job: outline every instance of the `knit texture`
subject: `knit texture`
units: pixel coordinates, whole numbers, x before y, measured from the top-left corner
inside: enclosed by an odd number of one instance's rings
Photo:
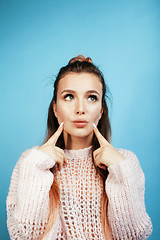
[[[71,239],[86,240],[104,240],[101,221],[101,200],[103,189],[103,183],[101,178],[95,169],[92,158],[92,146],[81,150],[65,150],[67,160],[67,164],[63,166],[62,170],[54,174],[49,169],[55,165],[55,161],[48,155],[39,150],[35,147],[24,152],[17,163],[13,171],[7,200],[7,225],[11,240],[22,239],[37,239],[43,232],[47,224],[49,211],[49,190],[55,178],[58,182],[60,187],[60,194],[61,206],[55,223],[49,234],[45,239],[52,240],[67,240]],[[144,174],[141,168],[138,160],[135,154],[129,150],[117,149],[125,158],[125,160],[116,164],[109,166],[108,170],[109,174],[105,183],[105,188],[108,199],[108,219],[113,239],[146,239],[152,234],[152,224],[150,218],[146,212],[144,200],[145,182]]]

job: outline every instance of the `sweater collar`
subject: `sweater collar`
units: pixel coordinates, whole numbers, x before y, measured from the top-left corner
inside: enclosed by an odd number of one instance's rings
[[[64,151],[67,157],[67,158],[72,159],[83,159],[90,156],[92,153],[92,146],[89,146],[89,147],[82,149],[77,150],[73,150],[65,149]]]

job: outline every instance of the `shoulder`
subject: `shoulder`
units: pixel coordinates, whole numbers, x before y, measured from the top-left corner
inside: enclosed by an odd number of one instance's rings
[[[137,158],[136,154],[133,152],[133,151],[121,148],[117,148],[115,149],[123,155],[123,156],[127,158],[128,157],[133,158]]]
[[[26,157],[31,153],[31,152],[36,151],[38,150],[39,146],[34,146],[30,148],[25,150],[25,151],[22,152],[17,162],[15,167],[18,168]]]
[[[122,154],[126,159],[128,161],[129,161],[132,166],[133,166],[137,173],[141,174],[141,176],[142,174],[144,179],[144,174],[142,169],[140,163],[139,159],[136,153],[130,150],[120,148],[116,148],[116,150]]]
[[[32,147],[28,149],[27,149],[23,152],[22,153],[20,157],[21,158],[22,158],[26,157],[29,153],[33,151],[37,151],[39,147],[40,146],[34,146]]]
[[[130,150],[120,148],[116,148],[117,151],[123,155],[126,159],[130,159],[132,162],[140,165],[137,155],[132,151]]]

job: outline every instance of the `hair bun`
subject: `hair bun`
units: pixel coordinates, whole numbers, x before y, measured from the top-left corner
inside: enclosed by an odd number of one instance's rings
[[[69,59],[71,60],[67,63],[70,64],[77,61],[83,62],[84,61],[92,63],[92,59],[89,57],[85,58],[85,56],[81,55],[79,55],[75,57],[71,59]]]

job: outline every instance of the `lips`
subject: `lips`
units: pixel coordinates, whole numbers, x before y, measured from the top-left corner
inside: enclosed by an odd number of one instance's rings
[[[85,120],[75,120],[77,121],[73,121],[74,125],[79,128],[82,128],[86,126],[88,122]]]
[[[87,123],[87,121],[83,120],[77,120],[72,122],[76,123]]]

